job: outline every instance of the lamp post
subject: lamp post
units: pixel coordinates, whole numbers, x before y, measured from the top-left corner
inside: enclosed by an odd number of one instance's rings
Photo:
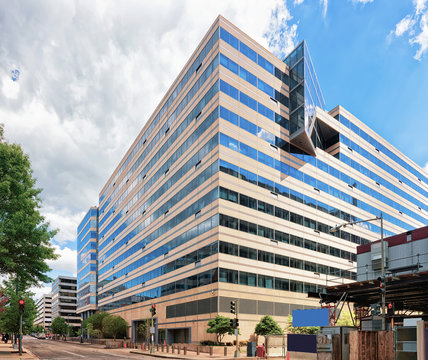
[[[385,276],[384,257],[384,241],[383,218],[383,214],[381,211],[380,215],[374,218],[363,220],[348,222],[342,224],[337,226],[330,229],[330,233],[333,233],[339,230],[340,228],[355,224],[380,220],[381,228],[381,276],[383,280]],[[382,330],[386,330],[385,321],[385,303],[386,285],[381,294],[381,303],[382,325]]]

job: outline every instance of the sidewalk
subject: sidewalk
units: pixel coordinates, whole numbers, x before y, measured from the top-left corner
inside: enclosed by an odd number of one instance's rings
[[[8,345],[1,341],[0,346],[0,359],[39,359],[32,354],[32,353],[27,351],[24,346],[22,355],[20,357],[19,354],[18,349],[14,349],[12,344],[9,341]]]

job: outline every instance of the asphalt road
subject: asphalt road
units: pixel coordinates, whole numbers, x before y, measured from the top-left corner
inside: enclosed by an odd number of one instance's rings
[[[98,359],[139,359],[141,360],[151,358],[147,356],[126,353],[129,352],[125,349],[121,350],[115,349],[113,350],[94,347],[86,344],[82,345],[77,343],[48,340],[41,340],[26,336],[23,340],[23,346],[33,353],[37,357],[42,360],[70,359],[74,360],[89,359],[93,360]]]

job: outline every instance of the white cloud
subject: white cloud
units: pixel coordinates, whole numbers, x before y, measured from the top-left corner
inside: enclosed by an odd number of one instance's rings
[[[65,247],[61,249],[58,245],[54,245],[55,253],[59,255],[59,258],[56,260],[51,260],[47,261],[48,266],[54,271],[58,271],[60,273],[65,271],[71,273],[75,276],[76,272],[77,256],[77,251],[69,248]]]
[[[42,284],[38,287],[34,286],[30,288],[30,292],[34,293],[33,298],[36,301],[40,299],[44,294],[49,294],[51,291],[51,287],[50,285]]]
[[[415,55],[415,59],[420,61],[422,57],[426,52],[428,48],[428,12],[426,12],[421,16],[420,23],[420,29],[421,31],[413,38],[410,41],[411,44],[415,44],[419,45],[419,49],[417,51]]]
[[[42,188],[43,207],[42,212],[53,226],[61,230],[56,239],[61,245],[75,240],[75,227],[89,207],[98,203],[98,194],[119,162],[218,14],[222,14],[264,46],[268,46],[268,39],[263,35],[271,30],[272,9],[282,6],[287,19],[291,18],[282,0],[249,0],[244,3],[225,0],[200,1],[196,0],[183,1],[163,0],[154,2],[130,0],[124,4],[112,0],[82,1],[34,1],[26,0],[15,2],[0,0],[0,7],[9,14],[0,19],[0,118],[5,125],[5,135],[9,141],[21,144],[31,160],[38,186]],[[273,50],[281,48],[286,52],[296,43],[297,25],[290,25],[283,42],[274,45]],[[12,80],[10,72],[19,68],[19,78]]]
[[[409,15],[405,16],[400,22],[396,24],[395,33],[396,36],[400,36],[402,35],[410,29],[412,29],[415,23],[415,20]]]
[[[284,59],[297,45],[297,24],[288,24],[292,20],[292,16],[284,3],[280,3],[273,9],[268,31],[264,35],[268,42],[270,50],[280,59]]]
[[[302,4],[304,1],[305,0],[294,0],[294,4],[295,6],[298,5]]]
[[[406,33],[408,33],[410,44],[419,46],[414,57],[417,60],[421,60],[427,51],[428,49],[428,10],[426,6],[428,0],[413,0],[414,10],[411,14],[406,15],[396,26],[394,33],[396,37],[400,37]],[[387,38],[388,42],[391,40],[391,33]]]
[[[420,14],[424,9],[425,11],[427,0],[414,0],[415,7],[416,13],[416,14]]]
[[[322,8],[322,13],[324,18],[326,17],[328,6],[328,0],[319,0],[320,2],[320,4]]]

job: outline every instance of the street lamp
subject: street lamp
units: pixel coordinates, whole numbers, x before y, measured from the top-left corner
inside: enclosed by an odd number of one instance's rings
[[[355,224],[380,220],[381,226],[381,277],[383,278],[385,277],[384,256],[384,241],[383,218],[383,214],[381,211],[380,216],[374,218],[363,220],[348,222],[336,226],[329,230],[331,234],[339,230],[340,228]],[[382,330],[385,330],[385,298],[386,288],[381,293],[381,300],[382,326]]]

